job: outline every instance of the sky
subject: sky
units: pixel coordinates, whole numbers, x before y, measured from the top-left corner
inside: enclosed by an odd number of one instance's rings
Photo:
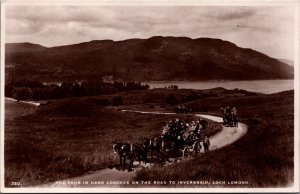
[[[289,6],[112,6],[82,5],[78,6],[62,5],[59,6],[55,5],[10,5],[5,7],[5,39],[6,43],[29,42],[42,45],[48,47],[72,44],[94,40],[111,39],[116,41],[133,38],[148,38],[154,36],[181,36],[193,38],[207,37],[223,39],[234,43],[238,46],[245,48],[250,48],[266,54],[275,58],[294,59],[294,9]]]

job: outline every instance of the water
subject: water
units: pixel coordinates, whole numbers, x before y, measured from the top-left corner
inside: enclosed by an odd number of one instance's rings
[[[146,83],[151,87],[149,88],[162,88],[167,87],[171,85],[177,85],[179,89],[208,89],[212,88],[221,87],[228,89],[236,89],[234,88],[250,91],[268,94],[280,92],[288,90],[293,90],[294,88],[294,80],[257,80],[253,81],[206,81],[188,82],[184,81],[178,82],[172,82],[168,81],[164,82],[163,81],[159,82],[150,82]]]

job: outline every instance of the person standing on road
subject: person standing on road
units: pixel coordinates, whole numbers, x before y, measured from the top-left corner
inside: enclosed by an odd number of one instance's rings
[[[203,142],[204,150],[205,154],[207,152],[209,152],[210,141],[209,140],[207,136],[205,136]]]

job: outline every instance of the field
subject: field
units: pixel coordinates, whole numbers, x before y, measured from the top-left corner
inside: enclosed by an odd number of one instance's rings
[[[112,150],[113,141],[137,142],[143,137],[152,137],[160,134],[165,121],[177,118],[189,121],[198,119],[191,115],[157,115],[123,112],[119,110],[124,109],[172,112],[175,105],[180,104],[191,107],[198,112],[219,115],[220,106],[233,105],[237,107],[241,120],[249,126],[249,131],[244,137],[234,144],[227,147],[181,164],[177,164],[162,168],[156,167],[150,170],[143,170],[138,173],[136,179],[141,180],[198,180],[199,178],[207,180],[249,180],[249,187],[266,187],[288,185],[293,179],[293,137],[294,132],[293,119],[293,91],[269,95],[262,95],[239,90],[227,90],[220,88],[215,89],[199,91],[193,90],[177,90],[159,89],[143,91],[135,91],[116,94],[90,97],[72,98],[53,101],[39,108],[30,114],[5,120],[5,183],[9,188],[12,181],[20,181],[23,186],[30,186],[79,175],[90,171],[104,168],[108,165],[117,162]],[[221,129],[221,125],[210,122],[209,134],[214,134]],[[116,96],[120,96],[122,100],[114,106],[108,105]]]

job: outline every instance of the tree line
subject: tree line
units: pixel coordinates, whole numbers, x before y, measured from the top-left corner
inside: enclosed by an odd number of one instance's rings
[[[58,99],[70,97],[92,96],[99,95],[108,94],[112,94],[125,91],[138,90],[146,90],[150,88],[148,84],[142,84],[139,82],[135,82],[131,81],[127,82],[119,82],[117,81],[113,82],[93,81],[71,82],[64,82],[60,84],[44,84],[40,82],[36,81],[21,80],[11,82],[5,85],[5,96],[8,97],[14,98],[18,100],[43,100]]]

